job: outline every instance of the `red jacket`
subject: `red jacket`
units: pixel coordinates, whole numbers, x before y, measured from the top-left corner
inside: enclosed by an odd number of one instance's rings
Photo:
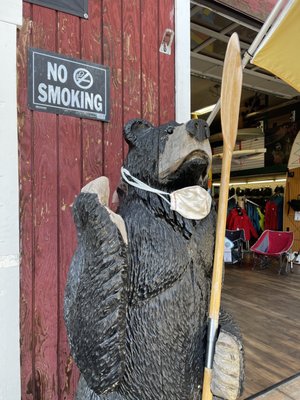
[[[258,238],[258,235],[251,221],[246,212],[246,210],[239,208],[235,208],[230,211],[230,212],[227,218],[227,223],[226,225],[227,229],[233,230],[244,229],[245,233],[245,241],[249,241],[251,237],[256,238]]]

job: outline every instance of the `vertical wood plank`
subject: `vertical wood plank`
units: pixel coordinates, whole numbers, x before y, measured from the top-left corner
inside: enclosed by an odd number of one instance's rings
[[[141,0],[141,28],[142,36],[141,34],[142,52],[141,56],[142,66],[142,86],[141,90],[142,96],[142,117],[157,126],[159,122],[158,107],[158,100],[159,82],[158,71],[159,49],[158,28],[157,30],[158,22],[158,1],[154,1],[150,2],[146,0]]]
[[[18,87],[18,97],[19,153],[20,204],[20,275],[21,279],[20,286],[20,335],[21,357],[21,395],[23,400],[32,400],[34,392],[33,365],[33,355],[32,351],[33,345],[33,300],[32,296],[33,292],[33,222],[32,197],[33,182],[32,169],[32,139],[31,134],[32,114],[27,107],[27,48],[29,47],[31,38],[31,10],[32,6],[28,3],[23,3],[23,13],[24,19],[23,24],[18,34],[17,55]]]
[[[162,124],[175,119],[175,47],[173,42],[171,55],[167,55],[159,52],[159,117],[160,124]],[[165,30],[167,28],[175,30],[174,24],[175,10],[174,0],[165,0],[160,2],[159,17],[159,41],[161,41]]]
[[[82,141],[83,145],[82,164],[82,173],[83,185],[99,176],[103,175],[103,143],[102,139],[103,133],[103,123],[98,121],[83,119],[82,122]],[[102,53],[101,49],[102,39],[102,14],[101,1],[97,0],[89,0],[89,20],[82,20],[81,25],[81,57],[86,60],[96,63],[102,63]]]
[[[59,375],[58,388],[58,399],[73,400],[76,386],[78,379],[78,372],[70,355],[63,315],[64,297],[64,293],[67,275],[72,256],[76,247],[76,234],[72,216],[71,208],[75,195],[80,191],[81,185],[81,119],[70,116],[59,115],[57,136],[58,144],[58,214],[59,218],[58,225],[59,249],[58,255],[58,268],[59,272],[58,281],[58,329],[59,333],[58,350],[58,371]],[[58,15],[58,27],[60,28],[57,35],[58,51],[62,54],[76,58],[80,58],[80,20],[78,17],[59,12]]]
[[[122,0],[116,0],[113,2],[107,0],[103,0],[103,64],[111,67],[111,99],[113,99],[111,107],[110,123],[104,125],[104,174],[109,178],[110,182],[111,196],[118,184],[120,179],[120,170],[123,160],[123,150],[122,127],[123,127],[122,112],[123,101],[122,96],[122,16]]]
[[[123,23],[123,102],[123,125],[132,118],[141,118],[142,114],[141,106],[142,102],[141,85],[141,13],[140,0],[124,0],[123,3],[122,17]],[[128,149],[127,144],[123,140],[123,156],[126,156]]]
[[[57,180],[58,173],[57,168],[57,143],[56,134],[57,130],[56,115],[40,112],[33,112],[33,157],[34,179],[33,197],[34,225],[34,278],[33,282],[34,292],[34,328],[35,376],[34,399],[56,399],[58,387],[57,366],[57,324],[58,290],[57,283],[58,275],[57,266],[58,262],[57,255]],[[43,7],[33,6],[33,39],[32,43],[34,47],[55,51],[56,47],[56,12]]]
[[[124,84],[123,91],[124,122],[126,123],[129,119],[141,117],[141,105],[142,101],[141,88],[141,20],[140,15],[141,11],[140,6],[140,0],[124,0],[123,3],[123,86]]]

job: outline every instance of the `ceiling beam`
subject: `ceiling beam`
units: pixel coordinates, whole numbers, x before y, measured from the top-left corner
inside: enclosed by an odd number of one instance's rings
[[[261,72],[254,71],[246,67],[243,72],[244,73],[243,86],[256,91],[262,92],[289,99],[298,95],[298,92],[276,77],[265,74]],[[191,52],[191,73],[202,78],[220,82],[222,78],[223,61],[201,54]]]
[[[245,118],[249,118],[258,117],[264,113],[270,113],[274,111],[280,110],[286,107],[286,108],[296,105],[294,106],[298,105],[299,107],[299,99],[295,99],[270,107],[266,108],[262,110],[250,113],[245,116]]]
[[[191,22],[190,27],[191,25],[191,29],[201,33],[203,33],[206,35],[219,40],[228,44],[230,37],[227,36],[223,34],[195,23]],[[251,43],[247,43],[240,41],[240,47],[244,49],[248,49]]]
[[[244,73],[251,75],[271,81],[275,83],[282,82],[282,86],[283,85],[286,86],[286,84],[281,81],[279,78],[269,75],[259,72],[251,70],[253,69],[244,68]],[[212,57],[207,56],[202,54],[198,54],[193,52],[191,52],[191,56],[192,58],[196,58],[213,64],[207,71],[212,68],[216,65],[224,67],[223,66],[223,61],[221,61]]]
[[[213,42],[217,40],[214,38],[210,38],[206,40],[202,43],[202,44],[193,49],[192,51],[197,53],[201,51],[204,48],[213,43]],[[224,35],[232,31],[237,27],[240,26],[236,23],[233,23],[228,26],[220,31],[219,33]]]
[[[238,12],[231,8],[211,0],[200,0],[196,1],[192,0],[190,2],[191,5],[195,5],[202,8],[206,8],[223,17],[234,22],[236,22],[240,25],[242,25],[254,31],[259,32],[262,25],[262,23],[248,16],[243,15],[242,13]]]

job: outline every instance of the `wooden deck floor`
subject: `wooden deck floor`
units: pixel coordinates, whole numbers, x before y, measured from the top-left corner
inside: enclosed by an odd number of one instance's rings
[[[300,378],[299,374],[295,377],[290,379],[286,382],[283,382],[275,387],[272,388],[263,393],[261,393],[257,396],[252,396],[247,400],[299,400],[300,396]]]
[[[246,363],[246,378],[244,394],[240,399],[245,399],[299,372],[300,368],[300,275],[290,274],[285,276],[277,274],[277,264],[271,263],[270,268],[260,271],[252,271],[251,255],[246,254],[243,264],[239,267],[226,265],[222,302],[223,306],[233,315],[240,325],[244,340]]]

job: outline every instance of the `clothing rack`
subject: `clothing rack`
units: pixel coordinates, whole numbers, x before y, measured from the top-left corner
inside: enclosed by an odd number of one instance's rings
[[[232,200],[230,199],[235,199],[237,202],[237,195],[235,194],[231,196],[228,198],[228,201]]]
[[[251,200],[250,200],[247,198],[245,198],[245,201],[250,203],[260,208],[261,206]]]

